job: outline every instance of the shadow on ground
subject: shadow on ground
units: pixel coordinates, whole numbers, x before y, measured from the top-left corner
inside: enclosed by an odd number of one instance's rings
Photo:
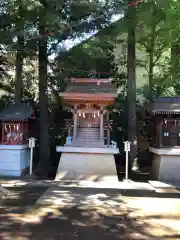
[[[31,191],[32,201],[28,200],[28,192],[19,194],[19,206],[14,206],[15,202],[11,198],[11,203],[4,199],[4,205],[1,206],[0,240],[10,239],[17,240],[23,239],[38,240],[56,240],[60,239],[73,240],[77,239],[82,240],[90,240],[97,239],[101,240],[120,239],[133,240],[137,239],[141,240],[154,239],[180,239],[180,235],[178,223],[180,223],[180,210],[179,195],[174,198],[160,198],[165,193],[160,193],[156,195],[148,195],[156,193],[144,193],[140,198],[136,190],[136,195],[129,196],[128,191],[124,192],[117,190],[96,189],[68,188],[56,187],[54,186],[48,189],[49,193],[44,198],[44,204],[34,207],[26,213],[27,207],[33,205],[35,200],[45,189],[41,188]],[[10,211],[11,207],[15,207],[17,211]]]
[[[129,240],[142,239],[180,239],[180,234],[164,234],[160,237],[156,237],[153,233],[148,233],[147,230],[149,227],[148,223],[144,223],[141,219],[130,217],[131,211],[126,213],[109,215],[101,213],[96,208],[89,210],[81,210],[80,207],[71,207],[73,208],[61,209],[58,217],[50,212],[45,216],[39,224],[31,224],[28,226],[31,233],[31,239],[45,240],[46,239],[80,239],[85,240],[100,239],[125,239]],[[166,228],[161,231],[171,231],[171,229]],[[156,215],[152,218],[159,218],[161,217]],[[148,218],[143,219],[148,221]],[[151,220],[152,216],[149,217]]]
[[[24,214],[29,208],[29,207],[33,206],[38,198],[46,191],[48,187],[40,187],[20,186],[16,186],[14,187],[6,188],[9,192],[7,196],[0,199],[0,239],[10,239],[8,238],[2,236],[7,232],[11,240],[12,239],[14,239],[15,235],[19,234],[19,230],[23,227],[22,226],[19,221],[18,221],[13,217],[18,216]]]

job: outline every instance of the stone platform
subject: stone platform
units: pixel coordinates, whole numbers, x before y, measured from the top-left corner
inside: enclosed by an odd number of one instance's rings
[[[165,148],[161,149],[153,148],[151,146],[150,150],[153,154],[154,152],[152,168],[151,172],[151,176],[152,178],[160,181],[175,182],[180,182],[180,173],[179,175],[180,169],[180,149],[178,148]]]
[[[93,181],[97,179],[102,179],[105,177],[113,177],[115,181],[118,181],[116,167],[114,158],[114,154],[116,154],[120,151],[116,148],[88,148],[68,147],[57,147],[57,152],[62,152],[57,172],[55,179],[56,181],[61,180],[86,180]]]
[[[29,168],[29,149],[27,144],[22,144],[24,145],[0,145],[0,176],[12,176],[16,177],[24,175],[28,170]]]

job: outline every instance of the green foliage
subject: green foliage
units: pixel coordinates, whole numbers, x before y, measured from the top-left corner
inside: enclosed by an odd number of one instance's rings
[[[60,55],[56,60],[56,66],[59,70],[59,72],[65,68],[66,69],[70,69],[71,75],[76,76],[87,77],[89,73],[87,72],[90,71],[102,72],[101,74],[97,74],[97,77],[106,77],[106,78],[110,76],[110,72],[112,72],[112,64],[113,58],[111,53],[112,51],[113,45],[109,43],[105,40],[103,41],[95,37],[90,40],[90,41],[86,43],[73,48],[73,49],[69,51],[64,53],[60,53]]]
[[[38,43],[41,38],[48,40],[48,55],[56,54],[56,58],[49,63],[48,82],[48,91],[58,98],[58,91],[64,91],[71,75],[85,77],[89,76],[89,71],[101,72],[101,74],[96,74],[96,77],[114,77],[119,93],[117,104],[113,107],[118,110],[125,106],[125,102],[127,89],[126,58],[126,53],[123,53],[117,61],[114,61],[114,47],[123,43],[118,41],[123,33],[127,34],[128,24],[126,17],[110,25],[110,21],[113,14],[122,13],[122,6],[126,4],[126,1],[105,0],[107,1],[95,0],[92,1],[88,0],[83,1],[33,0],[28,1],[24,0],[8,0],[4,1],[0,1],[0,47],[0,71],[1,77],[0,88],[5,99],[13,100],[14,96],[14,76],[9,72],[14,72],[16,50],[17,48],[17,36],[24,36],[25,40],[25,46],[23,51],[24,61],[23,81],[24,85],[24,99],[31,98],[38,100],[38,66],[37,61]],[[172,67],[171,48],[174,44],[178,48],[180,36],[180,1],[172,0],[149,0],[137,5],[137,25],[136,29],[137,37],[137,49],[146,53],[146,59],[142,59],[137,56],[136,66],[145,69],[150,78],[150,56],[152,56],[152,88],[154,95],[180,95],[179,72],[179,67]],[[68,39],[75,40],[95,30],[100,30],[95,36],[70,50],[63,48],[63,42]],[[146,99],[148,95],[149,86],[144,84],[141,89],[137,90],[137,94],[141,93]],[[43,35],[41,36],[38,29],[39,24],[39,20],[43,21],[46,29]],[[179,63],[179,56],[177,53],[176,58],[176,63]],[[19,18],[19,8],[21,8],[22,15]],[[80,69],[84,71],[76,71]]]
[[[100,1],[66,1],[60,2],[56,0],[52,1],[46,0],[33,0],[29,1],[21,0],[9,0],[5,1],[0,1],[1,11],[0,13],[1,23],[0,33],[1,37],[0,43],[5,50],[1,58],[0,66],[1,71],[1,75],[10,71],[14,73],[15,58],[15,54],[17,47],[17,36],[24,36],[25,44],[23,51],[23,56],[25,60],[24,65],[26,69],[23,74],[25,99],[27,95],[37,99],[35,91],[37,87],[37,63],[34,66],[36,70],[30,70],[32,64],[33,64],[37,61],[38,41],[43,38],[48,39],[48,56],[61,50],[60,46],[63,41],[67,39],[74,39],[92,31],[104,28],[110,23],[111,16],[115,13],[121,11],[122,4],[112,0]],[[39,19],[45,23],[46,29],[45,33],[41,36],[38,31]],[[13,76],[12,75],[2,81],[8,84],[12,81]],[[91,48],[95,47],[96,50],[92,51],[91,55],[95,53],[98,47],[95,43]],[[11,64],[10,64],[4,60],[11,56]],[[107,61],[100,61],[101,65],[107,64]],[[84,57],[88,57],[87,51],[84,51]],[[99,58],[97,56],[96,62],[103,59],[103,57]],[[53,77],[56,71],[53,67]],[[51,81],[49,82],[51,86],[52,79],[53,78],[49,78]],[[98,56],[102,54],[102,52],[98,52]],[[36,87],[30,87],[33,86],[36,81]],[[19,11],[21,11],[21,16],[19,16]],[[62,81],[62,77],[58,78]],[[11,94],[14,90],[12,88]],[[65,65],[68,66],[66,61]],[[95,63],[91,63],[92,66]],[[90,64],[90,59],[88,64]]]
[[[116,73],[117,69],[112,65],[112,49],[116,41],[118,35],[127,30],[127,22],[123,20],[113,24],[106,28],[110,22],[111,14],[122,12],[122,4],[112,0],[106,1],[68,1],[60,2],[56,0],[51,1],[47,0],[32,0],[27,3],[25,0],[8,0],[6,1],[0,1],[1,11],[0,18],[1,26],[0,30],[1,38],[0,42],[4,47],[5,51],[1,57],[0,65],[1,75],[13,68],[12,66],[15,59],[16,41],[16,37],[24,34],[25,42],[24,57],[29,60],[24,62],[27,66],[33,62],[33,58],[36,57],[38,40],[42,37],[47,38],[49,51],[48,54],[57,53],[58,57],[50,65],[53,72],[51,78],[50,84],[53,78],[53,85],[57,85],[56,79],[64,84],[60,73],[63,68],[69,68],[80,69],[89,71],[96,68],[96,71],[105,72]],[[153,91],[157,93],[157,86],[161,85],[161,94],[164,94],[169,85],[173,86],[176,93],[179,93],[179,84],[177,79],[172,79],[171,56],[170,49],[172,44],[176,44],[179,39],[180,5],[179,1],[171,0],[159,1],[152,0],[137,5],[137,44],[142,51],[146,51],[148,55],[151,51],[152,26],[155,26],[155,36],[153,50]],[[94,37],[86,43],[74,48],[70,51],[62,52],[61,44],[64,40],[84,36],[82,35],[97,29],[102,29],[98,34],[98,38]],[[31,92],[30,96],[36,95],[33,89],[29,88],[31,85],[31,75],[32,77],[32,82],[37,81],[37,74],[32,70],[26,70],[24,74],[24,79],[25,85]],[[39,17],[43,18],[46,23],[46,32],[44,36],[39,36],[38,29]],[[118,84],[125,86],[126,82],[126,77],[123,70],[116,78]],[[146,61],[137,58],[137,65],[146,69],[149,74],[148,61],[148,56]],[[87,72],[77,72],[72,73],[76,76],[87,76]],[[20,19],[18,14],[19,10],[18,6],[20,6],[23,14]],[[5,60],[11,56],[11,63]],[[67,76],[73,71],[65,71]],[[122,59],[120,59],[118,65],[122,65]]]
[[[147,59],[141,63],[141,66],[145,68],[149,76],[149,79],[152,83],[152,87],[153,95],[163,95],[167,93],[178,94],[177,90],[178,88],[178,78],[179,72],[177,64],[173,66],[172,63],[172,53],[171,49],[175,44],[177,47],[178,40],[180,35],[178,30],[179,26],[180,19],[179,2],[174,0],[162,1],[156,1],[152,0],[144,4],[139,5],[138,8],[137,40],[140,49],[141,49],[147,53]],[[150,56],[154,60],[150,63]],[[175,61],[178,62],[177,55]]]

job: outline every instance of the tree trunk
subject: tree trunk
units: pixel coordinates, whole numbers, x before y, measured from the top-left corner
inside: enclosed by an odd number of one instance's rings
[[[180,47],[178,43],[173,45],[172,44],[171,51],[171,67],[172,77],[173,81],[179,81],[179,61],[180,51]]]
[[[48,110],[48,102],[47,83],[48,79],[47,74],[47,61],[48,63],[47,56],[47,41],[45,38],[41,38],[39,41],[39,109],[39,118],[40,116],[39,122],[40,126],[39,127],[40,132],[39,139],[40,146],[39,153],[39,160],[38,165],[36,171],[36,173],[42,177],[43,176],[47,176],[48,172],[47,173],[49,162],[50,150],[49,141]],[[44,37],[45,30],[45,25],[42,23],[40,23],[39,30],[39,34]]]
[[[17,36],[17,44],[16,57],[15,68],[16,66],[15,73],[15,102],[17,103],[21,101],[23,96],[23,68],[24,50],[24,38],[23,34],[24,28],[24,15],[22,2],[23,1],[19,0],[18,9],[18,14],[19,14],[16,28],[17,27],[20,33],[20,36]]]
[[[135,21],[136,15],[136,11],[135,7],[129,7],[127,16],[128,20],[128,42],[127,57],[127,61],[128,87],[127,97],[128,103],[128,139],[131,143],[130,161],[132,168],[133,166],[132,170],[136,170],[137,168],[137,157],[136,159],[137,152],[137,148],[136,127],[136,49],[135,51],[136,43],[136,39],[135,35],[136,27]],[[131,3],[131,0],[128,0],[129,3]]]
[[[16,65],[15,74],[15,100],[16,102],[20,102],[22,100],[23,94],[23,61],[24,55],[23,57],[24,41],[24,37],[20,36],[18,36],[17,43],[16,60],[15,67]]]
[[[173,44],[171,47],[171,70],[172,80],[174,81],[176,78],[176,48]]]
[[[152,11],[152,23],[150,43],[149,56],[149,95],[148,97],[150,101],[152,101],[153,95],[153,78],[154,62],[154,51],[155,41],[156,35],[155,37],[156,28],[156,24],[155,20],[156,22],[155,15],[155,7]]]
[[[151,100],[152,102],[153,94],[153,68],[154,70],[153,62],[153,58],[154,54],[153,50],[154,52],[153,47],[154,49],[153,45],[152,47],[149,54],[149,97],[148,97],[150,102]]]

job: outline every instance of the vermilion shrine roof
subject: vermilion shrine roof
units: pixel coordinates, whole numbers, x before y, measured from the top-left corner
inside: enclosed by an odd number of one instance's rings
[[[61,96],[65,98],[71,97],[69,98],[78,98],[82,97],[85,98],[87,97],[100,98],[98,97],[102,98],[107,99],[105,98],[115,99],[117,96],[116,88],[114,84],[112,84],[110,79],[98,79],[78,78],[72,78],[71,82],[68,87],[65,91],[64,93],[60,93],[60,97]]]
[[[30,103],[20,103],[16,104],[11,104],[3,110],[0,114],[0,121],[21,121],[26,120],[31,117],[34,112],[32,108],[29,104]]]
[[[115,94],[116,92],[116,88],[111,84],[105,83],[97,85],[96,83],[92,84],[94,83],[86,84],[88,83],[73,83],[67,88],[66,92],[81,93],[88,93],[92,94],[99,93],[104,93]]]

